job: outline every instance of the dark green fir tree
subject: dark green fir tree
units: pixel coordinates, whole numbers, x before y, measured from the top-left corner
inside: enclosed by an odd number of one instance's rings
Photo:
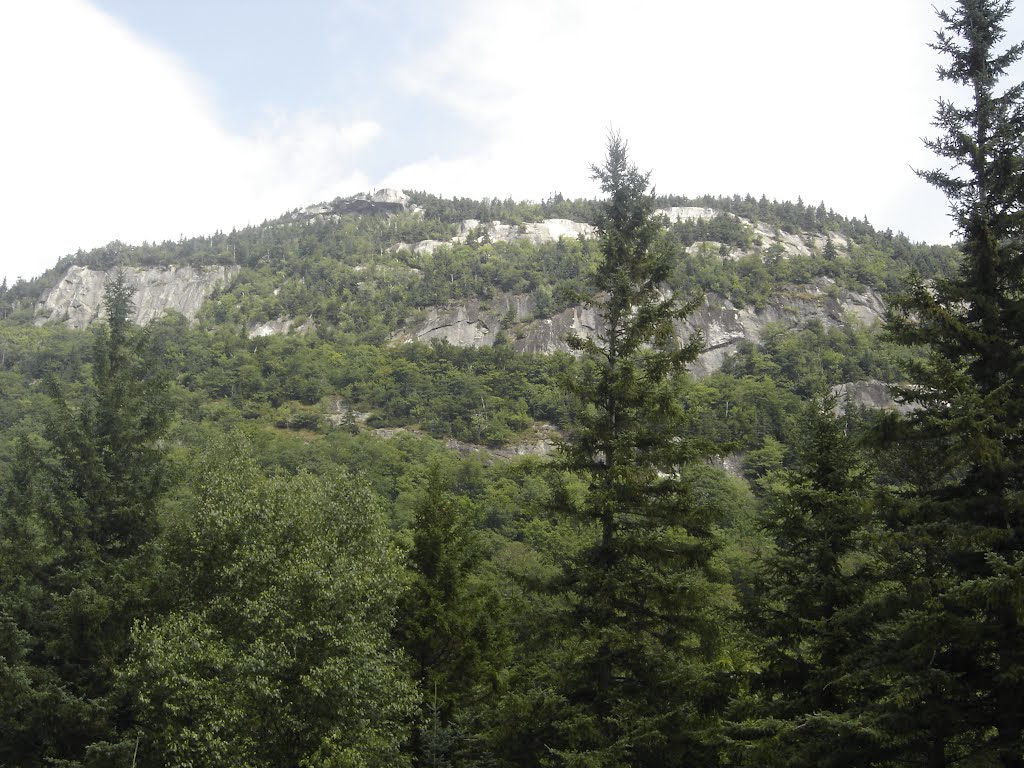
[[[130,324],[133,292],[123,271],[108,284],[104,295],[107,321],[96,329],[92,379],[83,397],[72,403],[55,380],[47,383],[53,406],[43,435],[28,435],[22,440],[0,516],[0,626],[6,641],[15,647],[0,676],[11,676],[16,685],[0,690],[0,711],[13,714],[0,745],[0,763],[15,765],[105,765],[130,753],[129,712],[112,694],[115,671],[126,656],[132,622],[142,611],[152,540],[156,531],[156,505],[164,485],[164,458],[156,442],[164,433],[171,411],[161,365],[147,354],[145,333]]]
[[[626,142],[612,134],[605,163],[592,172],[608,197],[597,219],[603,260],[596,273],[598,338],[569,340],[582,357],[581,373],[569,388],[575,403],[574,424],[561,449],[560,468],[582,480],[586,491],[565,510],[592,532],[592,541],[568,567],[570,588],[576,600],[561,667],[565,710],[557,725],[562,737],[551,749],[555,764],[575,766],[711,766],[716,764],[720,686],[713,669],[720,642],[719,613],[725,595],[713,569],[715,510],[693,504],[684,478],[687,465],[705,456],[705,449],[687,435],[687,368],[703,346],[699,335],[680,345],[676,326],[692,309],[692,304],[663,290],[674,255],[655,207],[648,174],[640,172],[628,159]]]
[[[1001,47],[1012,4],[1006,0],[960,0],[938,14],[942,25],[933,47],[945,57],[939,78],[967,90],[965,102],[939,101],[935,124],[942,134],[928,142],[943,166],[920,174],[947,195],[963,255],[962,268],[952,279],[920,284],[895,304],[888,327],[898,341],[923,348],[928,356],[901,395],[918,408],[905,421],[890,424],[886,439],[906,455],[926,456],[928,463],[908,462],[918,472],[901,476],[906,492],[891,521],[900,549],[892,615],[884,642],[888,695],[879,701],[879,722],[886,726],[904,764],[1024,766],[1024,441],[1024,86],[1002,82],[1024,50],[1021,44]]]
[[[413,765],[436,767],[474,764],[469,756],[478,748],[481,714],[494,692],[491,686],[505,643],[502,633],[501,609],[496,593],[479,573],[483,553],[474,517],[466,498],[454,495],[439,468],[431,468],[424,497],[417,508],[413,525],[413,544],[410,554],[411,583],[400,604],[396,635],[412,662],[413,676],[421,688],[422,712],[413,734]]]
[[[792,467],[770,473],[763,480],[765,507],[761,524],[774,547],[762,560],[746,614],[759,646],[759,672],[754,676],[744,729],[749,747],[742,756],[744,766],[837,766],[866,765],[877,750],[872,732],[862,725],[859,715],[864,703],[864,678],[856,672],[872,626],[864,614],[865,601],[877,578],[874,564],[872,486],[868,469],[853,438],[845,433],[845,420],[836,419],[834,396],[808,404]]]

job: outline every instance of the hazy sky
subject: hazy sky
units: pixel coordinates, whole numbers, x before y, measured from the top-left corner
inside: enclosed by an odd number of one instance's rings
[[[929,242],[949,241],[946,201],[911,172],[933,164],[920,139],[933,133],[936,55],[927,48],[937,26],[929,0],[615,0],[92,0],[5,0],[0,3],[0,216],[0,274],[29,278],[49,268],[61,255],[118,240],[135,243],[230,230],[321,200],[387,186],[424,189],[438,194],[539,200],[551,194],[595,196],[587,165],[601,159],[608,127],[613,125],[629,140],[633,157],[665,194],[748,194],[818,203]],[[1007,41],[1024,39],[1024,12],[1016,12]]]

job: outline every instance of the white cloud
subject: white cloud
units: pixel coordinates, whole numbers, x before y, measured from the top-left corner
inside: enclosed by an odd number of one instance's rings
[[[119,24],[80,0],[55,0],[45,3],[0,3],[0,94],[6,118],[0,122],[0,207],[8,224],[0,245],[0,275],[30,277],[53,265],[62,254],[120,239],[128,242],[155,241],[247,225],[305,203],[367,188],[367,179],[353,169],[355,156],[374,140],[380,128],[372,121],[343,122],[328,114],[309,113],[272,119],[252,136],[233,135],[223,127],[201,84],[174,58],[143,43]]]
[[[943,198],[914,176],[911,168],[932,164],[919,139],[930,132],[935,93],[933,54],[926,47],[936,23],[928,5],[874,0],[827,4],[817,0],[734,0],[728,3],[576,0],[471,3],[446,38],[401,72],[401,83],[413,93],[443,101],[490,138],[474,156],[437,157],[394,171],[384,183],[457,194],[542,198],[551,191],[591,196],[587,165],[603,156],[604,129],[612,124],[629,140],[637,164],[652,171],[658,190],[686,194],[750,194],[826,203],[847,216],[867,215],[874,223],[906,231],[918,239],[941,240],[948,229]]]

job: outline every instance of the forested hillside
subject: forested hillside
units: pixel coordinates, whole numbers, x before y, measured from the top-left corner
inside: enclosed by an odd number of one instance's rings
[[[971,89],[970,109],[940,104],[935,154],[955,168],[922,174],[948,195],[962,241],[957,248],[921,244],[801,200],[656,196],[617,134],[593,172],[605,195],[600,200],[478,201],[390,190],[312,205],[244,230],[159,244],[112,245],[66,257],[39,279],[0,288],[0,765],[86,766],[1024,766],[1024,563],[1021,198],[1024,91],[994,87],[1022,49],[998,50],[1008,2],[963,0],[941,18],[942,77]]]

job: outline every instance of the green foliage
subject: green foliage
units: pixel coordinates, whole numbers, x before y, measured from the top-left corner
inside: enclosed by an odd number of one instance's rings
[[[687,436],[683,404],[686,368],[701,348],[700,337],[677,347],[672,324],[692,309],[677,296],[665,297],[659,289],[670,268],[672,252],[654,212],[654,200],[647,192],[648,178],[628,162],[625,145],[618,136],[610,137],[606,163],[593,171],[609,198],[598,220],[603,260],[595,281],[606,297],[598,307],[604,326],[598,341],[573,339],[569,342],[585,355],[585,364],[570,388],[575,399],[573,426],[562,448],[561,468],[582,478],[586,492],[578,503],[567,502],[565,511],[592,526],[594,541],[569,565],[569,588],[576,597],[572,626],[561,646],[563,667],[560,685],[566,703],[556,722],[560,737],[554,752],[563,764],[579,766],[715,764],[715,699],[722,694],[713,669],[720,637],[718,618],[725,594],[713,575],[715,509],[695,507],[679,474],[681,468],[701,455],[701,448]]]
[[[412,526],[413,544],[410,554],[412,582],[402,601],[396,634],[412,662],[414,675],[421,687],[424,709],[413,738],[413,751],[418,765],[450,765],[479,750],[479,727],[472,724],[487,707],[488,699],[494,695],[494,682],[507,640],[503,635],[504,610],[494,585],[479,577],[483,551],[470,505],[450,491],[436,465],[431,471]]]
[[[855,445],[833,413],[835,398],[826,398],[808,405],[800,435],[797,461],[791,469],[773,471],[764,477],[765,507],[761,523],[774,546],[762,559],[746,608],[747,620],[758,639],[759,671],[754,679],[753,696],[745,705],[747,719],[742,728],[750,742],[742,757],[743,765],[867,765],[877,750],[870,731],[858,721],[858,713],[864,705],[863,681],[856,674],[862,650],[871,636],[871,623],[860,614],[877,577],[872,568],[872,515],[871,480]]]
[[[129,717],[122,702],[112,695],[113,675],[126,656],[130,623],[145,611],[148,570],[153,559],[150,544],[157,530],[156,504],[164,488],[164,455],[157,445],[171,416],[164,377],[154,358],[146,353],[146,334],[128,325],[132,296],[122,272],[105,289],[107,324],[96,328],[92,373],[83,397],[73,407],[52,378],[47,382],[53,408],[46,422],[45,438],[29,434],[21,439],[0,516],[0,621],[4,628],[4,676],[12,678],[0,708],[15,716],[0,751],[3,761],[19,765],[61,760],[66,765],[104,765],[124,748]]]
[[[162,543],[161,590],[170,612],[135,623],[132,653],[119,684],[136,705],[141,733],[139,765],[326,765],[347,766],[400,765],[404,727],[417,699],[389,640],[401,580],[399,554],[390,539],[383,507],[360,484],[341,476],[329,480],[308,475],[265,477],[246,455],[248,445],[219,445],[191,471],[192,491],[180,501]]]
[[[1020,91],[997,93],[978,67],[1008,5],[990,0],[959,0],[939,45],[956,63],[944,74],[976,85],[975,111],[942,105],[937,151],[960,168],[925,175],[952,195],[966,259],[954,248],[921,245],[818,206],[745,197],[652,198],[617,137],[598,176],[611,200],[480,201],[409,192],[419,211],[357,210],[341,199],[239,231],[139,247],[117,243],[66,258],[39,280],[0,287],[0,763],[80,765],[717,765],[1020,765],[1021,659],[1021,393]],[[108,324],[87,333],[33,323],[33,305],[72,262],[95,267],[230,264],[241,268],[191,324],[179,314],[134,330],[123,276],[109,287]],[[936,283],[913,283],[890,319],[896,343],[857,323],[770,325],[699,383],[686,375],[700,342],[676,339],[696,294],[769,313],[796,302],[830,303],[844,291],[905,289],[913,272]],[[876,488],[856,442],[872,415],[806,411],[805,403],[850,380],[907,381],[904,396],[922,407],[906,420],[885,419],[875,456],[886,490]],[[442,342],[390,344],[435,308],[453,303],[503,318],[493,348],[463,349]],[[574,340],[576,356],[514,353],[526,325],[588,302],[598,310],[597,341]],[[525,226],[549,216],[597,224],[601,239],[495,242],[466,219]],[[497,458],[554,433],[564,440],[557,460]],[[714,213],[666,226],[656,207],[701,205]],[[298,331],[265,338],[255,326],[285,319]],[[988,60],[995,75],[1020,51]]]
[[[670,229],[683,247],[688,247],[699,241],[711,241],[746,250],[752,243],[753,235],[749,226],[744,225],[737,216],[721,212],[709,220],[702,218],[681,220],[672,224]]]
[[[920,283],[896,301],[888,324],[895,340],[924,348],[927,357],[912,369],[912,385],[902,389],[903,398],[919,407],[905,421],[890,423],[884,436],[904,461],[889,464],[902,493],[890,519],[897,566],[892,577],[900,588],[889,607],[881,656],[890,686],[876,713],[899,756],[926,755],[930,766],[962,763],[1020,766],[1024,763],[1024,615],[1020,600],[1024,554],[1024,328],[1021,299],[1024,276],[1021,201],[1024,148],[1024,85],[998,86],[1024,52],[1020,43],[998,51],[1012,4],[1001,0],[961,0],[939,15],[942,25],[934,46],[945,58],[939,77],[968,90],[967,106],[940,100],[935,124],[943,133],[928,144],[943,162],[943,168],[920,174],[946,194],[962,240],[963,262],[958,274],[930,285]]]

